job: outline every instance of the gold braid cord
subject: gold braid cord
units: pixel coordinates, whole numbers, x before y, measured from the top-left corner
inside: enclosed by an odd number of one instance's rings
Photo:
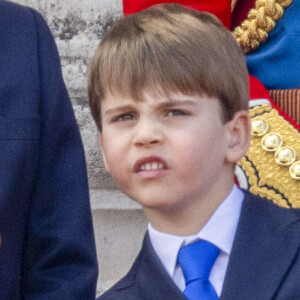
[[[233,33],[237,41],[240,45],[244,53],[248,53],[258,48],[261,42],[263,42],[267,39],[269,31],[273,30],[276,24],[276,20],[280,19],[283,15],[284,11],[284,8],[288,7],[292,2],[294,0],[256,0],[255,9],[251,9],[248,14],[248,18],[239,26],[234,29]]]
[[[300,208],[300,133],[279,114],[277,110],[268,105],[256,106],[250,110],[250,114],[252,121],[252,132],[255,127],[255,122],[268,124],[267,130],[260,135],[252,135],[249,149],[247,153],[238,164],[244,172],[248,181],[249,191],[256,195],[267,198],[280,206],[290,208]],[[273,147],[278,136],[282,141],[277,152],[273,152],[265,147],[264,143],[269,137],[269,146]],[[294,151],[294,159],[288,164],[284,165],[288,160],[290,153],[293,153],[291,149]],[[258,125],[258,131],[262,128]]]

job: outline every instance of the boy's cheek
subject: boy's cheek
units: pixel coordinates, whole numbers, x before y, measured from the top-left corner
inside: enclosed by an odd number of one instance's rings
[[[110,170],[106,156],[106,153],[103,142],[103,137],[102,133],[99,133],[99,139],[102,155],[103,161],[105,168],[107,171],[108,172],[110,173]]]

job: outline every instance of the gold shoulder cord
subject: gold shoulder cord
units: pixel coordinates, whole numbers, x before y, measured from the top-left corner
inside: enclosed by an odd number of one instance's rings
[[[261,42],[264,42],[268,37],[268,32],[274,29],[277,20],[282,17],[284,12],[284,8],[288,7],[292,2],[294,0],[256,0],[255,9],[252,9],[249,11],[247,19],[243,21],[241,25],[235,28],[233,32],[234,36],[245,54],[250,52],[258,48]],[[236,0],[232,0],[231,6],[232,11],[237,1]]]

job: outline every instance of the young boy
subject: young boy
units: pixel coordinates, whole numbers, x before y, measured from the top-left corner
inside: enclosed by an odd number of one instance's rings
[[[212,15],[186,8],[176,3],[155,6],[122,19],[111,28],[99,44],[91,64],[89,79],[89,98],[91,110],[99,130],[104,162],[120,189],[133,199],[141,204],[149,223],[141,251],[129,273],[119,282],[99,299],[243,299],[296,299],[300,297],[299,211],[286,210],[237,188],[234,184],[234,166],[247,151],[250,138],[250,123],[248,113],[248,77],[243,54],[230,33]]]

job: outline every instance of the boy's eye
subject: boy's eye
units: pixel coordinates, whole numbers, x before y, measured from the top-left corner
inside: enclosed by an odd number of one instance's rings
[[[134,115],[131,113],[127,113],[120,115],[113,119],[114,122],[120,122],[129,121],[134,119]]]
[[[186,115],[187,113],[181,110],[177,109],[174,109],[167,111],[166,116],[177,116]]]

